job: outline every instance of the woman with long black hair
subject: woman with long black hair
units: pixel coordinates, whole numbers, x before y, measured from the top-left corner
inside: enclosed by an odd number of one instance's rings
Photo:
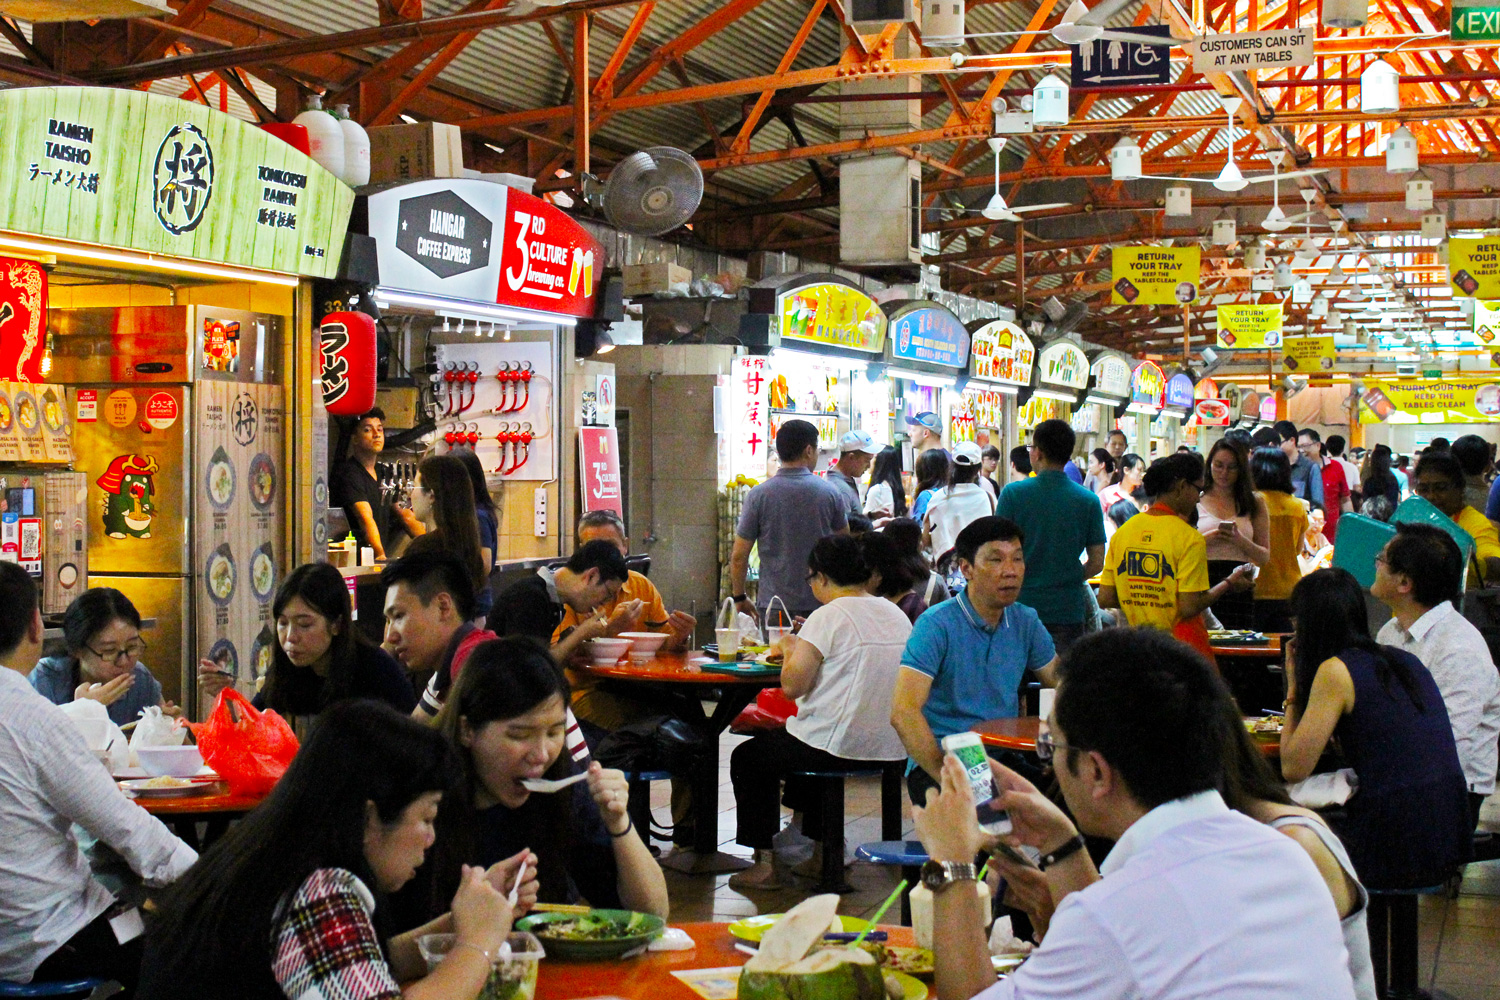
[[[877,521],[888,518],[904,517],[908,509],[902,475],[902,457],[900,449],[888,445],[876,457],[872,468],[870,486],[866,493],[864,508],[866,515]]]
[[[474,498],[481,549],[482,564],[487,575],[494,567],[497,559],[499,515],[489,490],[484,467],[472,449],[458,449],[451,453],[461,461],[469,475]]]
[[[341,1000],[469,1000],[480,995],[511,926],[512,910],[504,895],[525,857],[491,871],[465,867],[447,913],[413,932],[388,937],[380,900],[409,881],[430,847],[440,800],[462,780],[457,757],[441,733],[377,703],[357,700],[330,708],[268,798],[222,838],[161,898],[148,930],[138,997],[144,1000],[300,1000],[337,997]],[[415,942],[420,934],[454,932],[458,943],[430,974]]]
[[[337,569],[328,563],[308,563],[293,570],[279,586],[271,607],[277,637],[263,687],[252,702],[259,709],[271,708],[289,719],[316,716],[333,704],[347,699],[370,698],[385,702],[406,715],[416,706],[417,696],[406,673],[392,656],[368,640],[354,627],[351,603],[345,581]],[[230,680],[213,661],[205,659],[199,665],[199,686],[205,699],[214,699]]]
[[[1335,735],[1346,764],[1358,775],[1358,791],[1346,803],[1347,820],[1338,830],[1366,887],[1393,890],[1425,887],[1441,882],[1470,855],[1472,830],[1466,783],[1442,697],[1432,676],[1414,655],[1394,647],[1378,645],[1370,636],[1363,589],[1348,571],[1335,568],[1316,571],[1296,584],[1288,603],[1296,631],[1288,653],[1286,718],[1281,737],[1281,768],[1284,779],[1295,782],[1310,776]]]
[[[910,516],[920,523],[935,492],[947,486],[951,471],[951,461],[948,452],[937,448],[925,450],[916,460],[914,498]]]
[[[1205,469],[1206,489],[1197,506],[1197,527],[1206,542],[1210,586],[1215,585],[1230,576],[1237,567],[1247,563],[1262,566],[1269,560],[1270,522],[1265,503],[1254,490],[1251,480],[1248,451],[1222,438],[1211,447]],[[1226,629],[1254,629],[1254,600],[1249,592],[1230,591],[1212,605],[1214,614]]]
[[[412,497],[412,511],[427,528],[427,533],[412,541],[405,553],[432,552],[447,552],[457,556],[469,570],[476,595],[476,619],[486,618],[493,604],[493,592],[489,583],[489,570],[484,561],[478,526],[478,515],[470,476],[462,461],[454,455],[433,455],[420,463]]]
[[[1299,556],[1308,521],[1308,504],[1293,495],[1290,462],[1281,447],[1257,447],[1250,459],[1251,477],[1267,515],[1268,535],[1265,543],[1268,554],[1256,577],[1254,595],[1254,628],[1264,632],[1290,632],[1292,628],[1287,602],[1293,588],[1302,577]]]

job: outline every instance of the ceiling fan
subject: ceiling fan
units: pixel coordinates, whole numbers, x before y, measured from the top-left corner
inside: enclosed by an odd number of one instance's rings
[[[1302,176],[1311,176],[1328,172],[1326,168],[1308,169],[1294,171],[1283,174],[1278,169],[1271,174],[1246,177],[1237,165],[1234,155],[1235,133],[1235,117],[1242,103],[1242,98],[1235,96],[1225,97],[1221,95],[1220,99],[1228,117],[1229,140],[1227,150],[1228,156],[1226,164],[1217,177],[1210,179],[1198,177],[1177,177],[1162,175],[1152,175],[1152,179],[1173,180],[1200,183],[1210,183],[1217,189],[1228,192],[1238,192],[1253,183],[1269,182],[1278,183],[1282,179],[1290,179]]]
[[[1063,44],[1071,46],[1086,45],[1098,40],[1104,40],[1163,47],[1182,44],[1181,40],[1169,37],[1133,33],[1127,30],[1114,30],[1106,28],[1106,22],[1139,0],[1105,0],[1090,10],[1081,0],[1072,0],[1059,24],[1051,29],[1052,36]]]
[[[1067,207],[1072,207],[1070,203],[1050,203],[1013,207],[1008,206],[999,189],[999,155],[1007,140],[1001,137],[991,137],[986,141],[994,154],[995,172],[995,184],[993,196],[980,211],[984,218],[996,221],[1021,222],[1020,213]]]

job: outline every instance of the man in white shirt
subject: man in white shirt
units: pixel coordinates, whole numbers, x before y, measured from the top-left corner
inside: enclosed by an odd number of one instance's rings
[[[1454,608],[1451,600],[1461,592],[1464,569],[1462,554],[1450,535],[1432,525],[1397,523],[1397,532],[1376,559],[1376,577],[1370,593],[1390,606],[1394,617],[1381,628],[1376,641],[1410,651],[1429,669],[1442,695],[1469,788],[1471,809],[1476,826],[1481,802],[1495,789],[1497,767],[1500,763],[1500,678],[1482,634]]]
[[[0,980],[41,981],[101,976],[132,987],[140,973],[142,920],[138,909],[118,907],[110,892],[92,878],[90,867],[70,829],[74,823],[114,849],[151,886],[171,884],[197,860],[197,854],[142,808],[124,797],[65,714],[31,688],[25,676],[41,654],[42,629],[36,584],[13,562],[0,562],[0,606],[9,609],[0,619],[0,767]]]
[[[1036,848],[1056,908],[1041,946],[1024,965],[998,984],[990,968],[972,862],[987,840],[975,821],[974,800],[962,766],[954,758],[944,760],[941,793],[929,790],[927,807],[917,810],[917,830],[931,859],[923,868],[923,882],[933,889],[937,994],[948,1000],[1026,998],[1197,1000],[1352,1000],[1354,991],[1337,910],[1311,859],[1292,839],[1227,807],[1220,795],[1227,736],[1224,714],[1234,711],[1228,691],[1200,656],[1158,630],[1111,630],[1083,638],[1066,655],[1049,731],[1038,742],[1039,755],[1053,758],[1060,788],[1078,823],[1012,771],[991,765],[1013,828],[1010,840]],[[1097,873],[1078,830],[1117,841]]]

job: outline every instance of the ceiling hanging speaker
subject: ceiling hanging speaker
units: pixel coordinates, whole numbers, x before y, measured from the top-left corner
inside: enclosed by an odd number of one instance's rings
[[[1245,248],[1244,263],[1246,268],[1251,271],[1261,271],[1266,265],[1266,249],[1263,243],[1256,241]]]
[[[922,13],[922,41],[929,48],[955,48],[963,45],[965,29],[965,0],[923,0],[921,7]]]
[[[1190,185],[1171,185],[1166,188],[1164,198],[1166,217],[1190,217],[1192,213],[1192,199]]]
[[[1421,222],[1421,236],[1426,239],[1444,240],[1446,234],[1446,218],[1443,212],[1432,212],[1423,215]]]
[[[1223,246],[1231,246],[1236,242],[1237,234],[1237,226],[1235,218],[1223,218],[1212,221],[1212,244]]]
[[[644,236],[658,236],[677,228],[690,219],[700,203],[704,188],[703,175],[695,159],[687,151],[658,145],[627,156],[616,165],[605,183],[602,200],[604,213],[612,224],[624,231]]]

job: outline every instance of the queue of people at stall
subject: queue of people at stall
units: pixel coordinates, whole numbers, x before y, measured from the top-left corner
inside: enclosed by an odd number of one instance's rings
[[[736,532],[735,561],[760,548],[761,592],[752,599],[742,571],[732,577],[740,610],[764,621],[772,594],[796,611],[796,631],[782,642],[781,686],[798,708],[785,727],[740,744],[730,760],[740,842],[756,863],[729,883],[747,893],[790,884],[771,847],[786,804],[804,836],[818,836],[821,801],[796,779],[796,771],[900,765],[939,888],[934,919],[940,996],[1210,996],[1373,997],[1366,891],[1429,887],[1462,863],[1500,761],[1500,680],[1482,635],[1455,610],[1454,600],[1500,571],[1500,544],[1466,562],[1446,531],[1404,523],[1376,561],[1375,595],[1395,616],[1372,638],[1363,589],[1342,569],[1302,571],[1315,477],[1345,469],[1283,445],[1309,440],[1295,430],[1251,451],[1239,437],[1149,463],[1113,447],[1091,457],[1090,483],[1065,475],[1077,439],[1063,420],[1038,424],[1023,455],[1028,471],[991,496],[979,447],[924,450],[910,504],[896,464],[870,441],[852,442],[875,466],[862,506],[817,474],[817,429],[788,419],[776,434],[784,472],[752,490]],[[278,645],[254,703],[293,719],[305,742],[270,796],[200,857],[119,792],[54,705],[90,697],[123,714],[166,703],[140,658],[149,650],[128,596],[113,590],[86,591],[64,617],[67,655],[43,659],[36,586],[18,567],[0,562],[0,602],[15,611],[0,627],[0,978],[106,975],[149,997],[477,997],[513,919],[540,901],[670,912],[665,877],[630,817],[625,776],[595,761],[588,740],[652,711],[603,689],[578,659],[587,640],[650,627],[687,649],[697,625],[624,564],[630,541],[620,518],[594,513],[578,523],[574,555],[481,601],[490,579],[471,475],[458,459],[421,463],[416,517],[432,540],[386,566],[384,646],[360,638],[342,575],[324,564],[289,572],[272,602]],[[1031,684],[1058,689],[1032,758],[1010,753],[991,765],[1019,847],[990,859],[998,897],[1029,918],[1039,949],[998,988],[986,958],[973,859],[996,845],[977,827],[969,781],[940,741],[988,720],[1022,715]],[[1332,748],[1360,787],[1335,821],[1294,806],[1253,745],[1211,657],[1203,615],[1290,634],[1280,778],[1294,782],[1327,765]],[[1412,472],[1414,490],[1474,533],[1468,465],[1430,448]],[[116,901],[90,877],[73,825],[119,853],[151,890],[151,914]],[[433,931],[456,934],[455,948],[429,973],[414,941]],[[201,696],[212,699],[231,680],[206,659],[198,672]],[[583,775],[564,795],[536,794],[525,782]],[[1116,842],[1097,867],[1084,835]],[[1121,503],[1136,509],[1106,529]]]

